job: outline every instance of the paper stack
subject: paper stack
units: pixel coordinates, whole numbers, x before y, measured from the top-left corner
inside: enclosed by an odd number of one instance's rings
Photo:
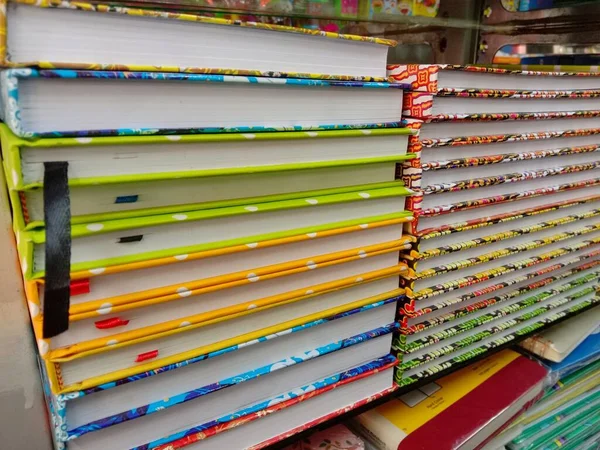
[[[408,272],[398,256],[415,238],[402,236],[404,224],[413,219],[403,206],[411,191],[395,179],[396,163],[414,157],[406,153],[409,130],[400,127],[403,85],[385,83],[385,57],[391,41],[185,15],[81,3],[10,1],[1,22],[7,37],[0,78],[3,164],[13,208],[15,230],[33,326],[39,346],[56,446],[73,450],[178,448],[194,443],[193,448],[246,448],[263,446],[338,411],[368,401],[393,389],[392,370],[397,361],[390,351],[398,300],[404,299],[398,276]]]
[[[411,137],[410,150],[420,157],[405,164],[404,180],[422,195],[410,199],[417,220],[410,225],[410,232],[420,240],[408,259],[416,275],[407,287],[411,298],[401,309],[403,317],[399,335],[394,345],[402,361],[396,377],[399,384],[407,384],[436,373],[544,325],[598,303],[600,264],[600,77],[596,74],[530,72],[455,66],[409,66],[389,66],[389,74],[399,83],[410,83],[415,92],[405,93],[404,112],[406,125],[419,130],[419,137]]]

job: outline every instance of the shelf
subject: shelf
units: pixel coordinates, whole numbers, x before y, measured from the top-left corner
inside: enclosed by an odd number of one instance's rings
[[[346,421],[351,418],[385,403],[391,399],[405,394],[413,390],[417,389],[438,379],[487,357],[499,351],[513,346],[527,338],[553,327],[562,322],[585,312],[600,305],[596,304],[587,307],[524,335],[475,357],[460,363],[436,374],[404,387],[399,388],[391,393],[343,414],[325,421],[314,427],[295,434],[267,447],[266,450],[279,450],[319,430],[322,430]]]

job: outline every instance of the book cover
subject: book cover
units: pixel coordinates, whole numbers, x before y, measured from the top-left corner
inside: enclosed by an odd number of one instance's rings
[[[249,370],[198,388],[172,395],[167,399],[155,401],[96,420],[74,427],[70,426],[67,418],[71,416],[67,411],[71,401],[85,397],[88,402],[94,402],[93,394],[122,386],[163,373],[192,365],[240,350],[262,342],[272,341],[276,337],[313,329],[320,322],[311,322],[278,333],[265,336],[258,339],[186,360],[176,364],[163,367],[134,376],[67,394],[55,394],[50,391],[46,394],[53,404],[55,419],[59,422],[56,426],[55,433],[57,440],[68,441],[99,430],[144,416],[157,413],[200,397],[218,392],[229,387],[234,386],[307,361],[387,335],[397,327],[395,323],[352,336],[275,361],[261,367],[253,367]],[[329,321],[351,316],[376,307],[376,304],[367,306],[330,317]],[[126,389],[118,388],[125,395]],[[43,375],[48,381],[48,373]]]
[[[433,93],[438,92],[438,79],[440,72],[449,71],[454,71],[472,74],[509,75],[521,77],[548,77],[552,78],[563,77],[574,77],[599,79],[600,73],[594,72],[560,72],[554,71],[554,67],[549,66],[547,71],[525,70],[509,69],[463,65],[456,65],[442,64],[438,65],[398,64],[389,64],[387,67],[388,76],[395,82],[410,84],[412,90]],[[494,82],[490,80],[490,85]]]
[[[67,61],[29,61],[25,63],[13,63],[7,51],[7,36],[11,33],[7,29],[7,6],[12,3],[52,9],[92,12],[102,15],[118,15],[125,18],[133,19],[131,26],[135,28],[135,19],[140,18],[161,20],[171,22],[194,23],[195,27],[217,26],[235,29],[240,28],[273,33],[272,39],[277,39],[280,33],[309,36],[317,39],[322,38],[335,39],[344,42],[377,45],[392,47],[397,44],[393,40],[335,33],[315,29],[294,27],[250,21],[234,20],[203,16],[195,14],[170,12],[157,9],[140,8],[74,1],[58,1],[2,0],[2,14],[0,14],[0,60],[2,65],[10,67],[36,66],[44,69],[65,68],[71,69],[175,72],[206,74],[241,75],[247,76],[313,78],[343,80],[383,81],[386,77],[352,76],[341,74],[331,74],[282,72],[275,67],[271,70],[253,70],[242,67],[227,68],[209,67],[179,67],[181,66],[132,63],[126,60],[121,60],[116,56],[111,64],[88,60],[79,62]],[[161,30],[159,22],[156,29]],[[146,55],[146,60],[153,55]]]
[[[474,358],[500,346],[506,345],[524,335],[532,333],[559,320],[574,316],[597,306],[600,302],[600,295],[592,295],[568,302],[560,308],[552,308],[544,313],[524,322],[521,326],[509,327],[503,332],[495,336],[493,335],[471,345],[467,345],[462,351],[452,352],[436,361],[419,363],[415,361],[416,365],[425,367],[406,370],[402,369],[396,370],[395,375],[396,382],[401,386],[407,386],[417,381],[431,376]]]
[[[392,164],[414,157],[406,154],[402,144],[413,131],[405,128],[390,129],[265,133],[252,134],[244,133],[167,136],[140,136],[38,139],[34,141],[19,139],[3,123],[0,128],[6,178],[10,191],[18,191],[18,196],[12,194],[14,217],[18,227],[30,229],[43,225],[43,208],[38,197],[42,195],[44,170],[42,161],[55,158],[62,153],[69,166],[68,182],[70,190],[72,223],[92,222],[99,219],[115,219],[227,206],[258,201],[273,201],[300,196],[303,189],[281,187],[284,177],[318,172],[324,175],[334,170],[336,174],[346,166],[348,171],[385,163]],[[226,187],[242,178],[248,183],[268,184],[280,175],[280,189],[276,195],[270,189],[255,191],[268,193],[261,199],[251,193],[229,197],[218,196],[204,201],[207,195],[215,195],[208,187],[199,184],[199,190],[205,193],[200,203],[177,196],[186,180],[208,183],[207,178]],[[375,146],[395,144],[395,150],[382,152],[365,150],[354,159],[343,155],[326,155],[318,150],[320,145],[326,148],[351,144],[354,151],[365,145],[365,139]],[[256,145],[271,148],[278,144],[286,148],[291,146],[299,155],[281,156],[288,162],[278,164],[263,151],[258,155]],[[170,154],[184,163],[178,164],[171,161],[160,171],[156,171],[156,150]],[[77,212],[77,203],[97,203],[113,199],[109,210],[86,207],[84,212]],[[322,189],[312,179],[303,183],[309,190]],[[238,155],[247,151],[257,154],[247,162]],[[339,187],[362,184],[361,181],[352,182],[340,180]],[[175,193],[164,200],[158,200],[163,190]],[[110,194],[101,196],[100,188],[110,190]],[[131,158],[122,159],[122,152],[131,153]],[[113,166],[114,157],[120,160],[117,168]],[[373,171],[369,180],[379,181]],[[231,152],[234,163],[226,155]],[[323,187],[337,187],[330,183]],[[285,153],[279,147],[277,154]]]
[[[359,382],[380,373],[384,373],[393,368],[396,361],[379,369],[370,370],[357,375],[351,379],[347,379],[311,392],[305,393],[250,415],[224,423],[201,432],[192,434],[168,444],[159,446],[156,450],[174,450],[184,448],[192,443],[197,442],[236,428],[295,406],[305,404],[310,406],[310,400],[327,394],[337,389],[341,390],[355,382]],[[389,387],[358,400],[344,400],[345,406],[336,408],[325,414],[307,421],[301,425],[289,429],[284,432],[249,447],[249,450],[259,450],[305,430],[310,429],[326,421],[385,396],[397,390],[397,385],[393,384]]]
[[[600,328],[596,328],[589,336],[578,345],[576,349],[572,351],[569,355],[560,362],[548,364],[552,372],[561,378],[597,360],[600,356]],[[594,315],[597,316],[598,311],[594,311]]]
[[[87,237],[105,235],[110,233],[168,225],[175,227],[187,226],[221,218],[239,217],[240,222],[245,215],[251,220],[259,220],[269,213],[308,207],[314,209],[352,202],[363,203],[392,198],[403,199],[412,193],[400,183],[392,182],[388,187],[357,192],[348,192],[336,190],[305,192],[304,198],[203,210],[174,214],[161,214],[145,217],[103,221],[84,224],[74,224],[71,228],[71,237],[73,241]],[[104,267],[197,252],[258,242],[309,233],[318,233],[322,231],[380,221],[411,217],[412,213],[404,211],[400,208],[398,212],[372,217],[367,217],[291,230],[284,230],[256,235],[167,249],[162,249],[120,257],[112,257],[91,261],[74,262],[71,266],[71,271],[89,270],[95,267]],[[45,230],[17,231],[19,251],[23,273],[26,279],[35,279],[44,277],[45,270],[40,268],[41,260],[34,261],[34,247],[44,246],[45,240]]]
[[[315,89],[364,89],[368,91],[385,89],[397,91],[400,98],[403,85],[382,82],[344,81],[286,78],[282,79],[241,76],[209,75],[190,73],[104,71],[19,68],[3,70],[0,74],[0,93],[2,100],[2,119],[15,135],[27,139],[47,137],[77,137],[147,135],[210,134],[219,133],[244,133],[286,131],[314,131],[358,129],[400,128],[400,117],[381,123],[376,120],[367,120],[362,123],[356,120],[345,123],[337,123],[340,119],[332,119],[335,123],[315,123],[313,119],[305,124],[286,121],[284,126],[280,118],[270,118],[276,122],[243,126],[234,125],[230,126],[216,125],[214,120],[210,119],[211,126],[155,127],[150,126],[139,128],[104,128],[97,124],[95,129],[78,129],[43,131],[37,131],[29,127],[20,103],[20,82],[23,80],[43,82],[50,79],[68,80],[72,83],[85,81],[87,92],[94,81],[103,80],[103,83],[93,83],[97,87],[112,86],[105,83],[121,83],[126,80],[135,80],[145,87],[155,83],[165,87],[165,82],[176,83],[168,85],[178,91],[165,96],[170,100],[189,97],[188,93],[183,93],[179,90],[191,85],[205,87],[206,83],[231,86],[228,92],[246,85],[258,95],[259,91],[274,89],[281,95],[283,88],[289,88],[289,93],[295,93],[297,87],[303,87],[308,90]],[[401,99],[394,105],[386,103],[387,112],[394,108],[401,107]],[[162,120],[166,119],[173,124],[173,117],[164,115]],[[111,89],[103,95],[113,95],[117,92]],[[231,102],[238,103],[240,97],[232,97]],[[145,94],[139,91],[140,99],[148,98]],[[232,110],[238,110],[236,105],[232,104]],[[339,109],[330,110],[339,113]],[[97,115],[99,110],[91,115]],[[102,117],[107,118],[105,113]]]
[[[588,314],[580,316],[542,333],[527,339],[520,344],[521,347],[542,358],[554,362],[560,362],[567,357],[573,351],[589,336],[594,333],[599,332],[598,325],[600,322],[600,310],[594,310]]]
[[[542,366],[510,350],[505,350],[412,392],[404,395],[357,417],[357,421],[368,436],[372,437],[387,450],[420,448],[440,450],[461,448],[486,428],[488,435],[492,435],[517,413],[541,394],[543,382],[547,373]],[[520,406],[512,414],[502,417],[505,412],[515,404]]]
[[[240,322],[244,323],[244,318],[249,315],[269,313],[270,308],[251,308],[242,313],[226,316],[220,319],[209,321],[192,326],[186,324],[171,332],[143,337],[125,342],[125,349],[116,339],[89,341],[87,350],[73,354],[63,351],[63,357],[48,358],[49,346],[42,339],[37,342],[48,372],[52,392],[59,394],[88,389],[94,386],[113,382],[120,379],[137,376],[141,373],[153,371],[161,367],[177,364],[181,361],[196,358],[203,359],[201,355],[215,352],[253,340],[259,342],[262,336],[271,335],[312,322],[318,324],[327,322],[333,318],[345,317],[344,313],[365,310],[390,304],[397,301],[403,296],[403,290],[397,289],[383,294],[346,303],[302,316],[293,317],[274,323],[266,323],[258,327],[240,329]],[[152,352],[142,353],[123,369],[102,368],[103,373],[80,380],[65,380],[63,373],[63,365],[105,352],[118,352],[124,350],[129,346],[139,347],[141,343],[144,348],[156,349]],[[228,330],[228,338],[208,344],[208,339],[199,347],[192,341],[194,348],[173,354],[173,350],[165,345],[165,355],[160,354],[160,349],[170,335],[185,332],[192,334],[201,333],[209,333],[216,328],[210,325],[219,325],[221,329]],[[297,300],[311,300],[320,298],[313,293]],[[135,348],[127,353],[137,353]],[[286,303],[278,306],[285,309]],[[240,331],[236,331],[236,326]]]
[[[199,302],[213,300],[202,296],[233,287],[227,285],[210,287],[193,291],[179,288],[175,294],[154,299],[150,298],[143,304],[129,304],[114,306],[110,303],[103,303],[100,308],[78,315],[71,315],[69,319],[74,330],[72,337],[67,330],[62,338],[42,338],[43,315],[39,313],[33,319],[38,345],[44,358],[58,361],[70,359],[93,352],[102,352],[190,330],[250,314],[256,314],[274,307],[303,301],[317,296],[330,294],[336,291],[361,285],[394,278],[406,271],[406,265],[399,264],[388,268],[361,273],[320,284],[307,284],[300,288],[289,291],[237,303],[233,301],[226,305],[214,308],[207,308],[203,311],[195,314],[180,313],[179,309],[194,313],[198,309],[190,309],[190,303],[166,305],[174,310],[171,314],[163,308],[163,319],[151,314],[152,311],[142,307],[157,308],[157,304],[181,300],[193,296],[201,296],[192,301]],[[224,291],[222,296],[235,295],[236,291]],[[237,284],[243,289],[247,289],[245,281]],[[141,326],[134,326],[137,321],[151,325]],[[338,263],[349,262],[343,260]]]
[[[329,450],[365,450],[365,445],[362,439],[349,430],[346,426],[339,424],[322,431],[319,431],[285,448],[284,450],[320,450],[321,448]]]

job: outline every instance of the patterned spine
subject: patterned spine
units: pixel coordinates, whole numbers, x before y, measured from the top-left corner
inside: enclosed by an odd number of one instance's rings
[[[97,420],[67,431],[67,436],[65,440],[73,439],[88,433],[141,417],[159,412],[175,406],[257,378],[331,353],[389,334],[397,327],[396,322],[382,327],[352,336],[336,342],[289,357],[232,377],[186,392],[171,396],[167,399],[157,401]],[[80,397],[86,394],[103,391],[101,389],[93,388],[82,392],[56,396],[58,401],[64,403],[76,396]]]
[[[596,257],[600,256],[600,250],[596,250],[589,253],[573,258],[561,263],[557,263],[551,266],[540,269],[517,277],[513,277],[506,280],[484,288],[450,299],[435,304],[424,308],[403,312],[408,319],[416,319],[436,311],[440,311],[447,307],[459,305],[499,290],[561,269],[573,264],[580,263]],[[469,314],[481,307],[482,308],[486,307],[501,300],[505,296],[496,296],[489,299],[479,301],[468,306],[460,307],[452,312],[445,314],[427,322],[436,324],[443,323],[466,314]],[[400,330],[405,334],[410,334],[417,331],[416,327],[421,326],[418,324],[409,326],[405,320]],[[594,260],[577,267],[578,270],[585,270],[596,266],[600,261]]]
[[[403,375],[404,370],[398,368],[395,372],[395,379],[400,387],[406,386],[428,377],[433,376],[438,373],[449,369],[485,353],[492,349],[509,343],[522,336],[533,332],[545,326],[562,319],[576,314],[596,305],[600,304],[600,295],[595,297],[578,303],[568,308],[558,311],[551,315],[533,324],[516,330],[512,333],[486,343],[465,353],[460,354],[449,360],[407,377]]]
[[[428,298],[432,298],[445,292],[457,290],[480,283],[487,280],[499,277],[512,272],[536,265],[543,262],[555,259],[566,254],[580,250],[594,247],[600,243],[600,238],[587,240],[577,244],[560,248],[553,251],[531,256],[519,261],[505,265],[501,265],[497,268],[491,271],[485,271],[457,279],[446,283],[433,285],[413,293],[413,297],[417,301]],[[533,245],[533,248],[542,247]]]
[[[434,93],[438,91],[438,75],[440,67],[435,65],[424,65],[410,64],[406,65],[395,64],[391,65],[387,65],[387,74],[389,79],[393,82],[410,85],[411,90],[416,91]]]
[[[401,370],[410,370],[420,366],[444,355],[449,354],[500,333],[541,315],[549,311],[560,308],[585,296],[592,294],[597,294],[600,289],[600,285],[596,284],[566,297],[562,297],[556,300],[547,302],[542,302],[538,308],[521,315],[508,315],[506,321],[495,324],[489,328],[468,336],[461,340],[453,342],[428,353],[421,354],[413,359],[405,362],[400,365]],[[399,352],[403,350],[397,347],[395,342],[392,348]],[[546,298],[549,294],[543,293]],[[532,300],[534,305],[538,303]],[[416,348],[410,351],[416,351]]]
[[[600,185],[600,179],[590,179],[579,182],[560,184],[532,190],[516,192],[473,200],[438,206],[421,210],[419,216],[424,217],[435,216],[443,214],[449,214],[455,211],[460,211],[509,202],[546,195],[550,195],[557,192],[562,192],[587,188]],[[435,232],[438,228],[422,229],[419,234]],[[482,223],[486,219],[477,219],[468,223],[473,225]],[[460,225],[451,224],[438,229],[442,230],[446,227],[453,228]]]
[[[307,393],[270,407],[251,415],[236,419],[205,431],[187,436],[174,442],[157,447],[153,450],[179,450],[186,446],[228,430],[248,423],[281,410],[311,399],[319,395],[323,395],[332,390],[367,377],[384,370],[388,370],[396,365],[397,361],[388,366],[358,375],[355,379],[342,381],[332,385]],[[249,449],[254,450],[261,449],[302,431],[313,427],[332,418],[371,402],[376,399],[380,398],[396,390],[397,386],[393,384],[388,389],[356,402],[350,404],[343,408],[316,419],[302,426],[286,432],[254,446]]]
[[[390,354],[360,366],[351,368],[341,373],[300,388],[288,393],[277,396],[271,399],[241,410],[229,415],[183,431],[174,434],[134,448],[130,450],[146,450],[160,448],[164,445],[178,440],[197,435],[213,428],[249,415],[260,413],[266,409],[277,405],[283,403],[287,400],[309,392],[316,392],[325,387],[339,383],[347,380],[354,381],[358,377],[367,373],[371,374],[392,367],[397,364],[397,359]]]
[[[403,96],[403,109],[402,116],[419,119],[428,119],[432,117],[432,111],[434,99],[434,95],[424,92],[405,92]]]
[[[514,298],[530,293],[535,294],[518,302],[492,311],[478,317],[444,329],[424,336],[409,343],[404,339],[396,340],[395,347],[399,350],[408,354],[449,338],[477,328],[500,318],[508,316],[533,305],[547,300],[555,296],[588,283],[597,282],[600,275],[598,270],[587,275],[555,288],[542,292],[534,292],[547,285],[596,266],[599,262],[589,264],[582,268],[577,268],[533,283],[501,296],[496,296],[445,316],[437,317],[431,321],[424,321],[412,326],[405,330],[401,330],[399,335],[405,338],[410,335],[416,335],[437,326],[469,315]]]

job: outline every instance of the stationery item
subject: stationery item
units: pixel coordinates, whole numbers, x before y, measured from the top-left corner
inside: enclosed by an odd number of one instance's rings
[[[417,215],[417,220],[409,228],[414,234],[423,237],[430,235],[435,236],[440,233],[445,233],[483,226],[493,225],[499,221],[517,220],[522,215],[534,214],[560,205],[572,204],[596,197],[600,194],[600,178],[591,178],[571,183],[557,184],[552,184],[530,190],[514,191],[503,195],[479,198],[473,201],[468,201],[447,204],[437,207],[421,209],[421,203],[415,198],[411,198],[411,204]],[[493,206],[493,213],[488,209],[482,209],[487,205]]]
[[[229,347],[111,382],[64,394],[54,394],[51,374],[44,369],[47,394],[55,413],[56,437],[61,442],[95,430],[134,419],[144,415],[156,413],[207,394],[301,363],[387,334],[394,330],[396,323],[385,323],[393,314],[393,303],[380,302],[367,305],[315,320]],[[371,330],[357,335],[356,330]]]
[[[555,90],[549,91],[527,90],[446,88],[438,91],[434,94],[423,92],[405,92],[403,115],[419,119],[429,118],[440,119],[456,114],[457,118],[470,117],[487,114],[537,113],[585,110],[600,110],[600,88],[589,90]]]
[[[475,329],[506,316],[525,311],[526,309],[584,284],[597,282],[600,272],[600,258],[574,267],[567,270],[554,272],[552,276],[546,277],[529,284],[522,285],[501,295],[481,299],[477,302],[467,302],[459,308],[448,308],[447,313],[443,309],[436,314],[428,313],[426,308],[420,310],[419,321],[413,321],[403,320],[402,327],[397,340],[397,346],[407,352],[424,347],[463,333],[470,333]]]
[[[203,289],[191,290],[181,287],[173,290],[173,294],[167,297],[150,298],[143,302],[116,306],[104,302],[97,310],[70,317],[69,330],[46,341],[48,347],[44,356],[52,359],[68,357],[87,351],[105,348],[108,342],[117,342],[123,345],[143,339],[181,331],[182,328],[217,320],[225,320],[232,315],[257,312],[264,309],[307,299],[307,294],[323,294],[354,286],[358,281],[368,284],[360,293],[369,297],[397,288],[397,276],[406,270],[406,266],[397,264],[397,250],[368,258],[357,258],[353,260],[339,260],[330,265],[325,264],[294,273],[285,273],[275,277],[268,276],[240,283],[209,286]],[[347,293],[349,300],[353,294]]]
[[[0,116],[14,134],[24,138],[69,136],[78,137],[102,135],[189,134],[227,132],[253,133],[257,131],[326,130],[330,129],[398,127],[402,109],[402,85],[372,82],[348,82],[319,80],[283,79],[180,73],[29,69],[8,69],[0,74],[2,105]]]
[[[181,322],[198,323],[208,318],[214,318],[244,310],[250,306],[271,305],[296,298],[308,289],[296,288],[296,295],[287,290],[295,283],[297,287],[311,285],[315,292],[316,273],[322,287],[341,289],[357,281],[352,272],[358,270],[369,283],[392,276],[404,270],[405,266],[397,266],[397,251],[410,248],[411,236],[397,241],[330,254],[314,256],[294,261],[294,251],[304,246],[308,252],[314,251],[314,245],[303,240],[280,248],[258,247],[256,252],[242,251],[231,255],[191,254],[187,258],[154,260],[140,267],[116,266],[118,272],[93,274],[89,272],[80,272],[71,284],[71,306],[69,312],[70,329],[64,334],[51,339],[42,339],[44,283],[39,280],[25,285],[33,327],[44,355],[48,357],[56,352],[64,352],[67,347],[69,355],[86,342],[93,347],[103,347],[109,334],[119,334],[121,342],[144,335],[153,335],[180,328]],[[272,256],[276,253],[278,264],[253,268],[265,251]],[[332,238],[320,242],[323,250],[344,240]],[[381,230],[365,233],[365,238],[381,236]],[[369,292],[379,294],[374,286]],[[200,272],[205,278],[196,279]],[[398,286],[382,281],[393,286],[385,291]],[[210,276],[220,272],[224,275]]]
[[[427,362],[427,355],[423,355],[422,362],[413,362],[414,368],[403,367],[396,371],[396,380],[402,386],[407,385],[450,368],[502,345],[505,345],[521,336],[529,334],[542,327],[557,321],[580,313],[597,306],[600,302],[600,296],[596,293],[590,293],[578,298],[569,299],[562,306],[549,308],[545,307],[535,313],[533,318],[524,321],[515,326],[509,327],[500,332],[480,339],[476,338],[473,344],[467,341],[463,342],[459,351],[453,351]]]
[[[252,450],[265,448],[297,433],[314,427],[327,420],[359,407],[391,393],[398,388],[391,382],[393,363],[381,368],[362,373],[354,377],[314,391],[303,394],[253,414],[242,417],[197,433],[191,434],[172,443],[159,446],[156,450],[166,450],[186,448],[200,449],[209,448],[234,448],[238,446]]]
[[[19,193],[13,205],[18,226],[32,228],[43,223],[43,193],[44,163],[60,160],[68,162],[71,215],[74,223],[96,220],[100,215],[105,219],[120,218],[225,206],[264,200],[269,201],[296,197],[304,191],[346,187],[394,181],[395,162],[412,157],[405,154],[409,129],[353,130],[321,132],[295,132],[244,134],[115,137],[44,139],[29,141],[18,138],[4,125],[0,126],[8,188]]]
[[[476,318],[471,322],[462,323],[458,321],[456,325],[441,330],[435,335],[435,329],[416,334],[412,340],[402,339],[396,339],[393,346],[402,355],[401,369],[411,370],[423,364],[428,363],[435,359],[472,345],[477,342],[484,340],[495,334],[501,334],[513,327],[517,327],[524,323],[535,321],[536,317],[550,314],[554,310],[582,299],[595,299],[600,291],[600,271],[596,270],[578,278],[574,278],[571,282],[558,285],[553,289],[536,291],[530,296],[525,296],[502,308],[498,308],[497,312],[484,315],[480,319]]]
[[[71,420],[71,430],[67,437],[70,448],[90,449],[111,447],[118,448],[133,448],[152,441],[151,448],[186,436],[189,432],[184,430],[194,424],[194,432],[255,412],[269,405],[273,405],[306,391],[317,389],[355,375],[363,371],[389,364],[394,358],[388,355],[392,328],[386,326],[386,330],[365,330],[365,336],[372,336],[365,340],[358,339],[355,346],[348,346],[319,354],[323,349],[311,349],[297,355],[288,355],[296,363],[288,364],[288,358],[276,362],[272,365],[256,366],[247,359],[245,364],[233,370],[246,370],[231,378],[220,380],[214,384],[202,385],[200,380],[188,380],[187,385],[194,388],[186,391],[184,386],[179,386],[172,381],[164,380],[168,385],[159,384],[155,387],[162,391],[169,389],[173,392],[168,401],[160,400],[134,408],[122,401],[110,403],[110,409],[119,413],[108,416],[101,414],[93,405],[108,407],[107,398],[91,398],[86,407],[78,404],[76,399],[64,417]],[[213,359],[211,368],[208,361],[201,362],[205,371],[218,367],[218,359]],[[319,356],[307,357],[311,353],[315,353]],[[186,424],[186,419],[190,423],[182,428],[180,424]],[[133,382],[132,388],[140,390]],[[89,421],[93,417],[101,418]]]
[[[572,243],[596,239],[600,230],[595,214],[593,217],[561,226],[551,228],[533,234],[522,240],[505,242],[501,240],[490,245],[468,248],[460,252],[458,256],[449,251],[441,257],[427,259],[420,261],[418,255],[416,261],[409,256],[406,260],[412,264],[415,275],[407,285],[414,293],[444,284],[447,290],[451,283],[461,283],[460,278],[471,277],[476,273],[492,270],[502,265],[506,265],[526,258],[537,249],[548,252]]]
[[[297,199],[185,212],[72,225],[71,230],[71,271],[86,270],[96,267],[103,267],[189,253],[269,240],[392,219],[409,217],[410,213],[404,211],[404,198],[411,193],[399,183],[392,183],[388,186],[359,192],[330,190],[306,193],[307,197]],[[42,229],[28,232],[19,232],[19,245],[23,272],[26,278],[42,278],[45,271],[45,234]]]
[[[598,128],[597,119],[600,115],[600,110],[584,111],[487,114],[475,116],[453,114],[445,117],[416,119],[412,118],[403,118],[403,123],[407,126],[419,130],[419,137],[418,142],[427,147],[440,146],[458,146],[467,144],[502,142],[509,143],[515,140],[526,141],[534,139],[550,139],[564,137],[571,137],[594,134],[598,134]]]
[[[510,350],[506,350],[390,401],[353,419],[362,432],[382,449],[411,449],[415,448],[445,450],[468,448],[478,448],[502,429],[512,418],[531,405],[542,393],[546,370],[540,365]]]
[[[597,328],[587,337],[567,356],[562,361],[549,364],[550,367],[555,377],[562,378],[596,361],[600,358],[600,328]],[[595,316],[597,317],[597,312],[595,312]]]
[[[566,425],[576,420],[583,418],[593,411],[600,407],[600,389],[596,388],[589,393],[583,394],[567,404],[557,408],[547,415],[524,428],[523,431],[513,438],[508,446],[512,450],[521,450],[534,448],[542,444],[547,441],[554,439]]]
[[[94,70],[158,71],[257,76],[291,76],[307,78],[382,80],[386,77],[385,63],[389,46],[396,46],[396,41],[254,22],[213,18],[186,13],[173,13],[155,10],[66,1],[58,2],[47,1],[34,3],[26,0],[2,0],[4,5],[0,25],[6,38],[6,48],[0,57],[5,65],[16,66],[31,65],[46,68],[68,68]]]
[[[594,311],[570,320],[540,334],[527,339],[520,344],[521,347],[540,357],[553,362],[561,362],[583,342],[590,334],[595,333],[600,322],[600,310]]]
[[[564,252],[552,258],[545,259],[533,266],[520,268],[522,272],[517,275],[511,272],[498,276],[493,276],[471,288],[466,288],[456,295],[451,291],[446,295],[442,294],[442,298],[433,297],[410,301],[399,309],[402,316],[401,328],[408,334],[417,332],[427,327],[443,324],[498,304],[537,287],[544,286],[556,279],[562,278],[568,274],[577,273],[599,265],[600,247],[590,252],[588,248],[574,252]]]
[[[553,378],[557,380],[556,383],[547,388],[541,400],[528,411],[515,420],[514,425],[525,426],[527,427],[532,426],[552,414],[556,410],[560,408],[567,408],[580,400],[584,394],[592,393],[597,389],[600,382],[599,362],[594,362],[568,375],[562,376],[559,381],[551,371],[549,377],[551,382]]]
[[[336,288],[314,292],[297,292],[289,300],[277,302],[277,298],[267,300],[254,307],[223,309],[214,314],[192,316],[175,326],[178,321],[168,322],[164,325],[174,325],[165,331],[159,330],[153,333],[153,329],[120,334],[112,330],[108,330],[106,339],[98,338],[80,343],[72,348],[66,347],[46,356],[49,374],[53,379],[54,392],[58,393],[84,389],[99,384],[105,383],[194,357],[284,330],[302,323],[378,302],[394,303],[403,294],[402,290],[394,289],[398,279],[389,276],[378,280],[359,281],[352,285],[346,284],[344,289]],[[39,346],[48,353],[49,347],[38,341]],[[388,324],[393,314],[385,320]],[[318,290],[321,286],[312,286]]]
[[[285,450],[319,450],[323,448],[333,450],[365,450],[365,444],[361,438],[356,435],[345,426],[341,424],[338,424],[325,430],[317,432],[286,447]]]
[[[486,67],[440,64],[441,65],[394,64],[387,66],[388,76],[396,82],[404,84],[410,84],[411,90],[435,93],[441,90],[466,88],[473,89],[518,90],[573,90],[600,89],[600,74],[596,72],[567,72],[524,70],[514,70]]]

